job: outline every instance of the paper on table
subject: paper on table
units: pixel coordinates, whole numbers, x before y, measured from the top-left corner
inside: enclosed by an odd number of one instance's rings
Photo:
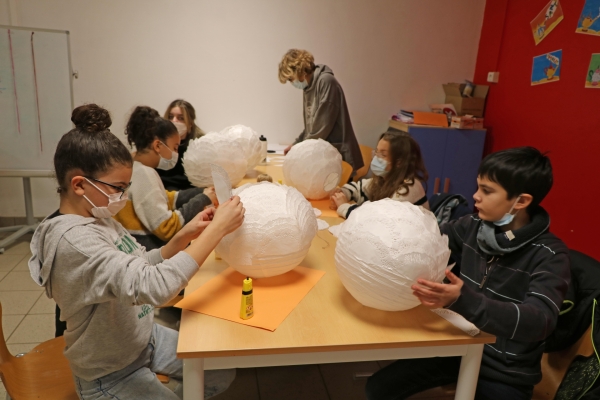
[[[324,230],[328,228],[329,228],[329,223],[324,220],[320,219],[317,219],[317,222],[318,230]]]
[[[251,319],[245,320],[240,319],[240,309],[242,282],[245,276],[234,270],[230,267],[190,294],[186,294],[185,298],[176,304],[175,307],[181,308],[217,317],[242,324],[274,331],[309,292],[326,272],[299,266],[293,270],[278,276],[253,280],[253,297],[255,314]]]
[[[211,173],[213,180],[215,191],[219,204],[222,204],[227,201],[232,197],[232,187],[230,179],[226,171],[221,167],[215,164],[210,163]]]
[[[455,326],[471,336],[475,336],[479,334],[480,330],[473,324],[467,320],[459,314],[448,309],[439,308],[430,310],[446,320],[451,323]]]
[[[286,145],[275,143],[268,143],[267,147],[269,151],[275,151],[274,155],[275,154],[279,154],[283,155],[284,150],[289,146],[287,145]]]
[[[309,200],[313,207],[321,211],[321,217],[339,217],[336,210],[332,210],[329,208],[330,202],[330,198],[325,198],[327,199],[317,200]]]

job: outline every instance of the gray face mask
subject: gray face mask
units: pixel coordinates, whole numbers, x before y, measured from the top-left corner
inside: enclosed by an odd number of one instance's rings
[[[169,149],[167,145],[162,142],[159,142],[162,144],[170,150],[172,154],[170,159],[163,158],[159,153],[160,159],[159,163],[157,167],[157,168],[163,170],[170,170],[176,166],[178,159],[178,153]]]
[[[292,82],[291,82],[294,87],[298,89],[304,90],[308,85],[308,83],[306,79],[305,80],[301,82],[297,80],[295,80]]]

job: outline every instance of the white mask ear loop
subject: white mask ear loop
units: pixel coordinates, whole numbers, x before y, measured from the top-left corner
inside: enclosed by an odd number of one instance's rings
[[[511,214],[514,208],[520,199],[522,195],[519,195],[513,204],[511,208],[508,213],[509,214]],[[517,212],[513,215],[515,215],[521,210],[517,210]]]
[[[101,189],[93,183],[88,179],[84,177],[84,179],[98,190],[106,196],[108,197],[110,196]]]

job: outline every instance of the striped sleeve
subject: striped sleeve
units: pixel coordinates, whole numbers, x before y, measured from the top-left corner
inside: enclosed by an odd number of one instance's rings
[[[168,241],[181,229],[184,223],[181,214],[177,211],[173,211],[176,199],[176,192],[167,192],[162,184],[158,175],[155,170],[144,166],[136,162],[134,165],[134,174],[130,191],[134,210],[137,217],[144,227],[163,241]]]

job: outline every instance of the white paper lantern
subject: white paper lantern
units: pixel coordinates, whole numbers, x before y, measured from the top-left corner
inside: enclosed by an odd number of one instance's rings
[[[187,150],[184,155],[183,164],[186,175],[191,183],[197,187],[205,187],[212,186],[213,182],[210,165],[215,164],[220,166],[226,170],[233,186],[237,185],[242,180],[245,175],[247,163],[243,150],[236,142],[232,141],[230,137],[213,132],[204,136],[190,141]]]
[[[220,256],[233,268],[245,275],[255,278],[271,277],[285,273],[296,267],[304,258],[317,231],[317,221],[310,203],[294,188],[265,181],[255,184],[244,185],[233,192],[240,197],[246,211],[242,226],[222,239],[216,249]]]
[[[329,143],[321,139],[309,139],[294,145],[285,157],[283,168],[285,183],[296,188],[308,199],[316,200],[325,198],[336,188],[339,183],[342,171],[342,159],[341,155],[337,149]]]
[[[259,134],[251,128],[243,125],[235,125],[226,128],[221,131],[221,134],[228,135],[241,146],[245,154],[247,161],[247,169],[252,169],[259,164],[262,158],[262,147]]]
[[[339,232],[335,255],[335,260],[337,271],[343,284],[353,297],[365,306],[388,311],[402,311],[415,307],[421,303],[412,293],[411,286],[420,278],[440,283],[444,277],[450,253],[448,246],[448,237],[441,235],[434,215],[430,212],[407,202],[385,199],[374,202],[366,202],[351,213],[347,221],[343,223]]]

